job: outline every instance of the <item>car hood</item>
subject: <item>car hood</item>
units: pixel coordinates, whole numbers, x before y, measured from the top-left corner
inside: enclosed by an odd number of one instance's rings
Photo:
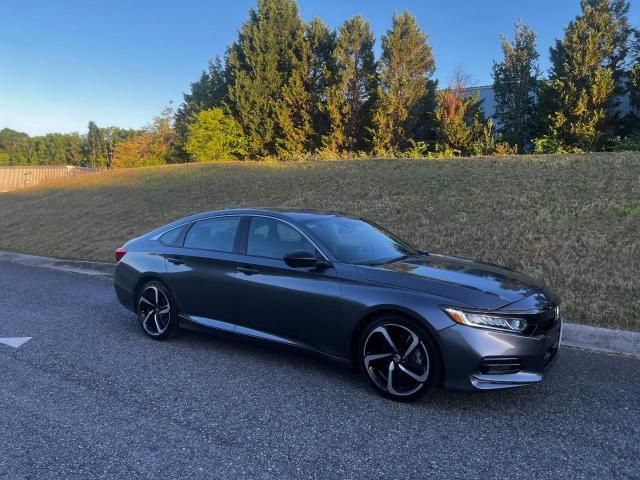
[[[421,256],[382,265],[370,266],[356,266],[358,272],[366,279],[373,282],[404,288],[408,288],[451,299],[452,304],[482,309],[498,309],[522,300],[536,294],[552,297],[545,292],[542,284],[527,276],[501,266],[461,258],[432,254]]]

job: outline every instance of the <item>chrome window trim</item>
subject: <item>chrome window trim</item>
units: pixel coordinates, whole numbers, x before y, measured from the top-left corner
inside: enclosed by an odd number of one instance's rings
[[[315,241],[310,238],[307,234],[302,231],[294,224],[284,219],[264,214],[240,214],[237,213],[233,214],[226,214],[214,215],[189,221],[166,230],[159,233],[150,238],[150,240],[158,240],[163,235],[171,231],[200,221],[224,217],[256,217],[267,218],[282,222],[291,227],[311,243],[316,250],[320,253],[325,261],[331,262],[323,250],[319,247]],[[266,258],[276,260],[283,260],[272,257],[265,257],[250,255],[245,252],[243,255],[248,257],[259,258]],[[177,248],[183,248],[191,250],[202,250],[189,247],[183,246]],[[221,252],[224,253],[236,253],[234,252]],[[206,250],[209,251],[216,251],[214,250]]]

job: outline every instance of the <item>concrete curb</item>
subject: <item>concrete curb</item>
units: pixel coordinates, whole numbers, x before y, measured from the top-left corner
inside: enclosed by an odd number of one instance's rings
[[[566,346],[575,347],[602,352],[627,355],[636,357],[640,357],[640,332],[600,328],[565,322],[563,334],[562,344]],[[82,274],[97,277],[110,277],[114,275],[115,264],[98,262],[63,260],[17,253],[0,251],[0,260],[30,266],[41,267]]]
[[[53,269],[98,277],[108,277],[113,276],[115,268],[115,264],[99,262],[68,260],[64,260],[30,255],[10,252],[0,251],[0,261],[4,261],[23,265]]]
[[[564,326],[562,344],[564,345],[610,353],[623,354],[638,357],[640,357],[640,332],[593,327],[584,325],[567,323]]]

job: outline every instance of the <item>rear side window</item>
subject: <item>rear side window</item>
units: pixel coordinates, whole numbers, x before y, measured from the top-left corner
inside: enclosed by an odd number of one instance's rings
[[[175,228],[163,234],[159,239],[162,243],[168,246],[177,247],[182,246],[182,241],[184,230],[186,229],[186,225],[181,227]]]
[[[225,252],[232,252],[241,217],[219,217],[196,222],[187,233],[185,238],[184,247]]]

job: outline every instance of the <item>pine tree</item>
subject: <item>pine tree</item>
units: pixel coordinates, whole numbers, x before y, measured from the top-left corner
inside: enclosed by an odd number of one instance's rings
[[[630,126],[630,134],[640,138],[640,32],[635,32],[635,41],[633,45],[632,58],[627,86],[627,91],[632,109],[628,116],[627,122]]]
[[[187,138],[189,125],[195,121],[199,113],[205,110],[221,106],[227,93],[227,85],[225,68],[218,56],[214,60],[209,60],[208,71],[203,71],[199,80],[191,84],[191,89],[190,93],[185,93],[183,102],[177,110],[175,117],[176,143],[176,157],[186,160],[186,152],[184,148]]]
[[[329,119],[326,112],[326,100],[328,88],[335,76],[336,70],[332,55],[336,45],[336,34],[327,27],[320,18],[314,18],[307,27],[306,36],[309,48],[309,61],[308,78],[311,107],[311,119],[313,131],[311,142],[312,149],[321,148],[322,140],[329,130]]]
[[[621,105],[621,98],[626,94],[627,78],[631,67],[629,55],[635,30],[630,25],[628,15],[630,4],[628,0],[584,0],[594,8],[606,8],[613,15],[615,22],[615,28],[612,52],[606,60],[605,65],[613,72],[614,86],[614,94],[610,98],[606,106],[607,115],[605,122],[605,132],[608,137],[624,135],[626,125],[622,118],[620,109]]]
[[[287,148],[289,141],[282,139],[283,131],[288,132],[288,126],[281,127],[283,103],[286,89],[297,89],[297,79],[291,80],[296,70],[304,61],[304,25],[299,16],[297,5],[294,0],[258,0],[257,9],[250,10],[249,20],[244,23],[240,31],[238,40],[231,46],[228,53],[229,85],[228,107],[241,126],[247,139],[249,155],[256,157],[271,155]]]
[[[293,62],[290,75],[282,90],[282,100],[276,105],[275,110],[277,123],[276,154],[280,159],[297,159],[306,151],[312,150],[313,128],[312,118],[313,102],[311,94],[310,75],[310,62],[311,54],[309,44],[305,34],[305,30],[300,29],[296,33],[299,37],[296,42],[299,49],[299,55]]]
[[[551,48],[551,61],[552,65],[549,77],[542,90],[540,105],[541,118],[546,124],[546,136],[563,149],[595,150],[606,145],[607,109],[615,92],[614,59],[618,57],[616,53],[618,21],[612,9],[610,0],[581,0],[582,12],[566,27],[564,39],[556,41],[555,47]]]
[[[515,24],[514,40],[510,44],[505,36],[501,36],[502,48],[504,57],[501,63],[494,63],[493,68],[494,92],[496,105],[495,117],[499,125],[499,131],[507,142],[517,146],[520,151],[530,143],[535,111],[535,95],[539,73],[537,62],[539,55],[536,49],[536,34],[525,25],[519,22]]]
[[[404,149],[416,140],[415,135],[417,123],[426,119],[421,118],[421,108],[431,88],[435,86],[431,78],[435,70],[435,60],[426,34],[421,31],[414,16],[407,12],[393,16],[392,28],[382,38],[382,55],[379,65],[379,83],[376,108],[374,115],[374,149],[378,154]]]
[[[336,69],[327,92],[325,110],[330,122],[329,131],[323,140],[324,147],[334,152],[363,150],[369,146],[369,134],[371,127],[371,108],[374,102],[377,85],[375,60],[373,51],[374,39],[369,23],[360,15],[346,21],[340,28],[337,42],[333,54]]]

